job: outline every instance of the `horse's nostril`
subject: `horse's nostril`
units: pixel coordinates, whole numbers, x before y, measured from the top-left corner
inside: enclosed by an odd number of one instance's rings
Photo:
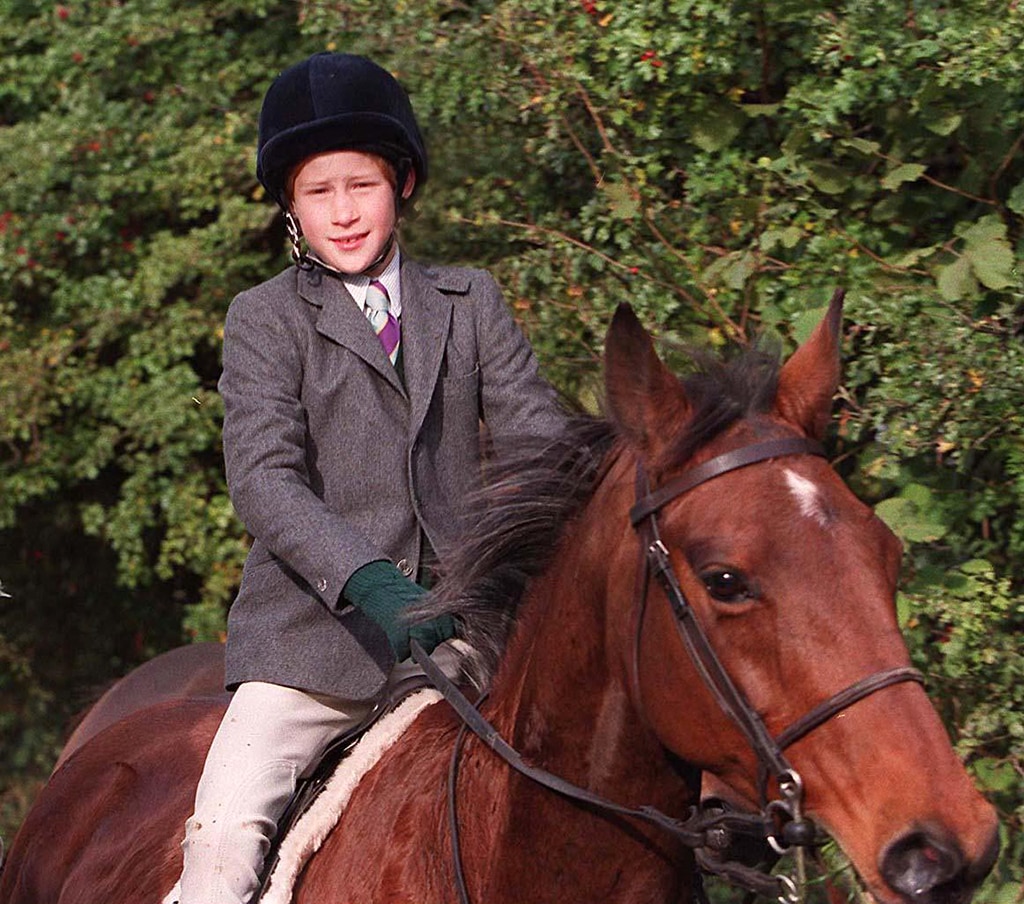
[[[890,886],[907,896],[912,901],[929,902],[946,899],[932,893],[959,875],[963,868],[963,857],[957,845],[947,841],[928,831],[913,831],[890,844],[882,856],[880,873]]]

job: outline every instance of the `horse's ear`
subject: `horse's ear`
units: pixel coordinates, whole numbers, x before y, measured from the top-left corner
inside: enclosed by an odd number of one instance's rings
[[[647,455],[655,454],[661,446],[661,439],[674,434],[666,425],[686,416],[689,407],[680,382],[659,359],[650,336],[639,321],[630,305],[623,303],[616,310],[606,337],[604,363],[606,396],[610,417],[621,431]]]
[[[823,438],[831,416],[832,400],[838,387],[840,376],[840,329],[844,290],[836,289],[826,315],[808,339],[784,365],[781,371],[775,405],[776,411],[786,420],[802,428],[808,436],[819,440]]]

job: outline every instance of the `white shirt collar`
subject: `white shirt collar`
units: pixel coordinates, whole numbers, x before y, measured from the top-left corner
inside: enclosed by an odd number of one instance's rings
[[[383,284],[388,293],[390,305],[390,312],[397,318],[401,316],[400,256],[400,251],[396,245],[394,255],[384,271],[375,279]],[[343,276],[343,282],[362,312],[366,314],[366,292],[371,278],[364,276],[347,276]]]

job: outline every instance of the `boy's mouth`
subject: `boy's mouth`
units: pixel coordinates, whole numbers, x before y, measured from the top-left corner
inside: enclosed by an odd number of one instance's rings
[[[353,236],[338,237],[330,239],[331,244],[343,250],[353,250],[361,246],[367,236],[366,232],[365,233]]]

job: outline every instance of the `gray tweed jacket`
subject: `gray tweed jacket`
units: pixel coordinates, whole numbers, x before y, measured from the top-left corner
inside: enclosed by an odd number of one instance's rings
[[[226,678],[229,688],[248,680],[267,681],[350,699],[367,699],[379,692],[394,661],[382,630],[341,597],[342,588],[355,569],[386,557],[413,578],[418,573],[423,533],[439,553],[451,542],[460,502],[479,481],[479,424],[484,420],[496,441],[519,434],[556,432],[564,418],[553,389],[538,376],[535,356],[508,312],[495,282],[485,271],[421,265],[403,258],[401,271],[404,386],[367,321],[340,281],[323,271],[291,268],[234,299],[225,323],[223,371],[219,386],[225,405],[224,446],[231,501],[254,540],[228,620]]]

